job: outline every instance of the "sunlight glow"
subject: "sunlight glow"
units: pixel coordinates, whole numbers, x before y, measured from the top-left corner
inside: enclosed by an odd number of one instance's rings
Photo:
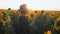
[[[27,4],[29,9],[31,9],[36,10],[34,9],[39,10],[60,10],[60,3],[59,5],[60,1],[60,0],[0,0],[0,9],[5,9],[9,8],[14,9],[19,9],[19,6],[22,4]]]

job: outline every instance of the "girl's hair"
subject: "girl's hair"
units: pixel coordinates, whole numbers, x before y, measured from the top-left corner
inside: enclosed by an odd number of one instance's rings
[[[21,10],[23,6],[27,6],[28,5],[24,4],[20,6],[20,8]]]

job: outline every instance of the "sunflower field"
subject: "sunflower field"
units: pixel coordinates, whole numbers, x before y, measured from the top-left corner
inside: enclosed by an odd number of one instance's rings
[[[34,21],[36,22],[32,23],[33,24],[29,26],[31,26],[31,31],[38,31],[39,32],[43,31],[44,33],[45,34],[58,34],[58,33],[60,30],[60,11],[52,11],[40,10],[31,10],[27,12],[26,15],[32,22],[34,19],[34,17],[38,16],[38,18]],[[15,27],[12,27],[15,25],[13,23],[15,22],[17,18],[21,13],[22,12],[17,12],[17,10],[2,10],[4,9],[0,10],[0,29],[4,31],[1,31],[5,33],[3,34],[15,34]],[[42,31],[40,31],[40,30],[41,30]]]

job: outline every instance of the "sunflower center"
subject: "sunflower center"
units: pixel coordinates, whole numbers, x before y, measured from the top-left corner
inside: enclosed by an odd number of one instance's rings
[[[60,21],[58,21],[56,25],[56,26],[60,26]]]

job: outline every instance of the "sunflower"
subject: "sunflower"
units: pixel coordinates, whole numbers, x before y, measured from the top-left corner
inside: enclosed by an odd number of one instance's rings
[[[52,31],[50,30],[46,30],[48,31],[44,31],[44,34],[52,34]]]
[[[34,11],[35,15],[39,15],[40,13],[40,11],[36,10],[38,11]]]
[[[11,21],[11,17],[9,15],[7,18],[7,21]]]
[[[30,19],[33,19],[35,15],[34,14],[30,14]]]
[[[7,24],[6,21],[3,21],[3,24],[1,25],[5,26]]]
[[[5,20],[1,18],[0,19],[1,21],[3,26],[5,26],[7,24]]]
[[[56,30],[60,30],[60,17],[58,17],[55,22],[54,26]]]

